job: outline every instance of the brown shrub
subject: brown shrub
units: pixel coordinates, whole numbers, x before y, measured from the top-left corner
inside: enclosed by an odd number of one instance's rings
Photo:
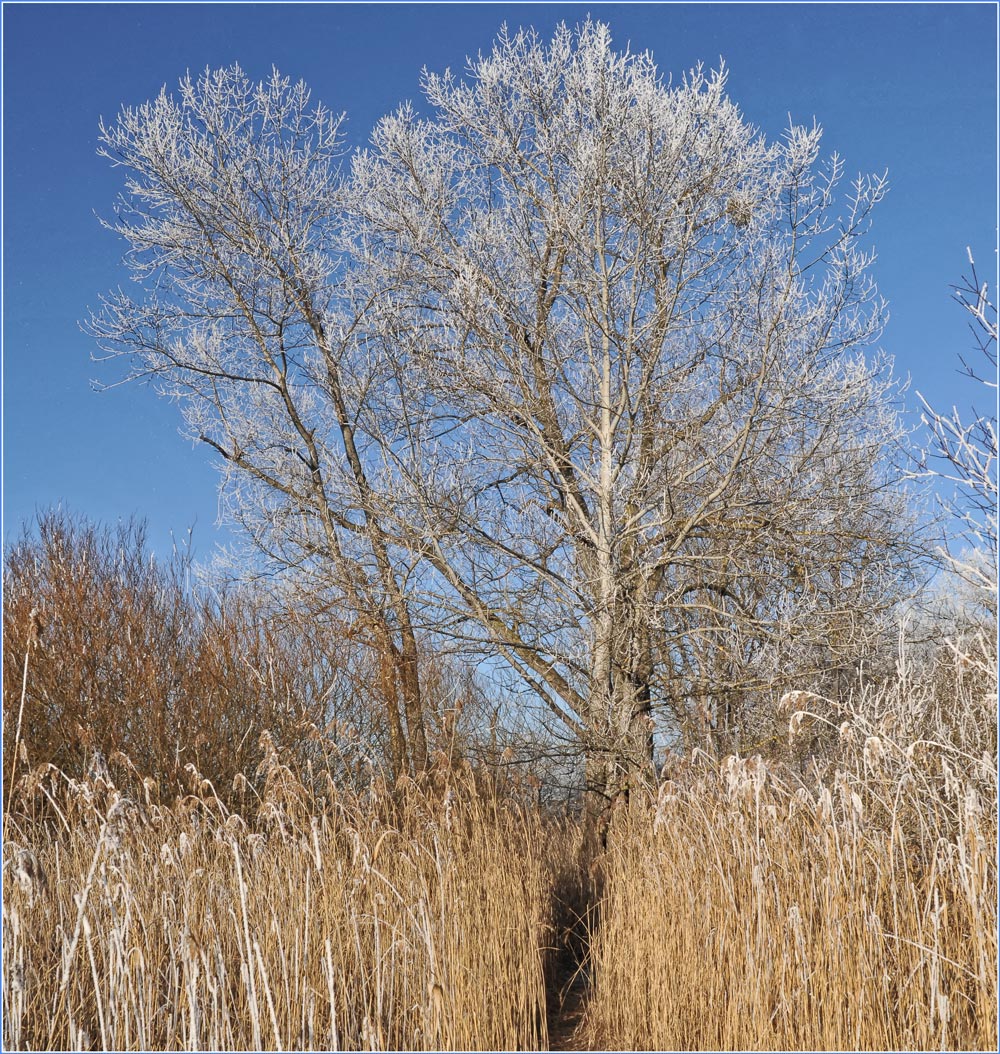
[[[72,778],[109,764],[120,787],[141,776],[153,780],[164,797],[189,790],[192,778],[210,780],[220,795],[225,796],[237,775],[253,772],[259,735],[267,729],[286,748],[304,740],[304,726],[322,721],[323,707],[309,680],[311,669],[301,643],[277,621],[268,621],[250,598],[236,593],[210,598],[189,587],[189,561],[176,551],[168,561],[154,560],[147,548],[144,525],[134,521],[103,529],[56,510],[39,515],[35,534],[26,531],[7,553],[4,566],[3,677],[5,795],[28,768],[51,764]],[[15,763],[13,742],[19,728],[21,746]]]

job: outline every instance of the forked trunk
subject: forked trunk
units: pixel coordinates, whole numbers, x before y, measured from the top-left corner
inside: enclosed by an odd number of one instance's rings
[[[605,695],[592,706],[585,753],[585,810],[588,826],[600,843],[604,844],[612,815],[616,808],[639,808],[655,784],[654,757],[651,712],[651,692],[648,678],[638,683],[632,678],[617,680],[610,704]]]

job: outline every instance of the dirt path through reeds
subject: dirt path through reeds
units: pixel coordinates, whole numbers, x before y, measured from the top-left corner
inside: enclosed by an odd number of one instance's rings
[[[564,889],[556,893],[556,928],[557,944],[547,965],[546,986],[548,1049],[552,1051],[580,1051],[593,1049],[592,1037],[588,1034],[586,1009],[591,990],[590,947],[597,918],[597,894],[592,882],[592,877],[588,871],[585,878],[580,875]]]
[[[549,1002],[548,1021],[549,1051],[582,1051],[592,1049],[584,1033],[586,1005],[590,990],[589,971],[583,965],[565,969],[557,973],[555,980],[558,987]]]

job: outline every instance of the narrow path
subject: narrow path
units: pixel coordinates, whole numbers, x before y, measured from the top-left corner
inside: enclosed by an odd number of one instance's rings
[[[597,893],[592,883],[575,876],[575,881],[569,882],[555,894],[556,917],[554,921],[556,944],[546,964],[547,1027],[550,1051],[580,1051],[592,1049],[586,1026],[586,1008],[591,989],[590,945],[597,920]]]
[[[549,1051],[582,1051],[590,1049],[583,1032],[586,1004],[590,986],[587,968],[574,965],[556,973],[553,982],[561,983],[549,1000],[548,1019]]]

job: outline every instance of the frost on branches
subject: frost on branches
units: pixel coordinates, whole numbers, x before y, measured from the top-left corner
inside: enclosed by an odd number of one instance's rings
[[[959,555],[948,555],[947,562],[991,607],[995,620],[996,608],[998,536],[997,529],[997,454],[996,381],[998,328],[996,307],[990,297],[987,283],[979,278],[970,247],[967,254],[971,273],[955,290],[956,298],[970,317],[970,326],[983,366],[961,360],[967,375],[984,386],[992,414],[973,411],[971,420],[965,419],[954,407],[949,415],[938,412],[921,396],[924,408],[923,423],[931,430],[933,447],[921,460],[922,475],[940,478],[953,486],[953,494],[945,500],[946,510],[957,525],[967,550]]]
[[[860,177],[845,187],[842,160],[820,161],[820,128],[794,126],[772,144],[746,122],[725,92],[726,72],[696,68],[676,84],[663,79],[649,55],[615,52],[607,25],[589,22],[543,41],[533,32],[501,33],[491,53],[471,61],[464,76],[425,74],[426,117],[408,106],[385,118],[342,170],[336,119],[279,76],[255,86],[237,69],[213,72],[120,117],[101,132],[106,155],[126,168],[128,196],[110,225],[131,243],[129,261],[146,297],[112,296],[92,325],[101,342],[182,401],[191,433],[220,454],[227,511],[313,605],[339,604],[392,660],[384,688],[401,771],[422,765],[418,642],[445,639],[505,662],[584,752],[594,801],[618,795],[651,773],[654,731],[742,751],[770,729],[769,702],[787,686],[832,691],[855,676],[907,579],[906,514],[888,448],[900,434],[887,366],[871,353],[884,321],[867,240],[871,212],[886,192],[885,177]]]

